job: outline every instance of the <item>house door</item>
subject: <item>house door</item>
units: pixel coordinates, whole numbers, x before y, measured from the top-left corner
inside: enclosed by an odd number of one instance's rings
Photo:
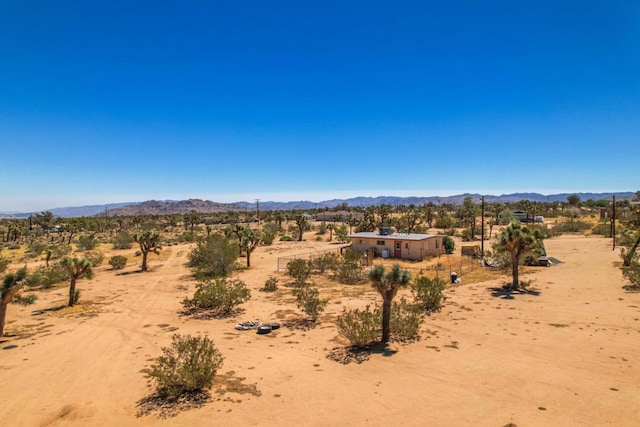
[[[401,252],[402,242],[400,241],[396,241],[395,243],[394,258],[401,258]]]

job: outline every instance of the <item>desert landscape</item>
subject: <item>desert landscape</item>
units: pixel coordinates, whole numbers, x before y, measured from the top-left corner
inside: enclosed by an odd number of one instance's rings
[[[320,278],[312,279],[330,303],[313,327],[309,327],[286,285],[292,280],[277,268],[278,258],[339,249],[337,242],[315,241],[313,233],[307,233],[304,241],[280,241],[256,248],[251,258],[251,268],[234,273],[251,288],[251,299],[231,318],[200,318],[183,314],[181,300],[193,294],[195,281],[186,265],[192,242],[171,245],[149,258],[149,272],[139,272],[139,257],[117,272],[105,264],[94,269],[96,277],[77,282],[82,291],[81,304],[65,308],[69,287],[62,285],[39,293],[39,300],[32,306],[10,305],[0,353],[0,376],[3,390],[0,408],[0,425],[13,426],[163,425],[180,426],[209,425],[473,425],[500,426],[567,425],[636,425],[640,415],[640,368],[636,352],[640,331],[640,294],[625,292],[618,250],[612,250],[611,239],[593,235],[569,234],[545,240],[546,252],[562,262],[550,267],[526,267],[520,273],[530,284],[527,293],[503,293],[499,288],[511,279],[505,270],[484,277],[480,264],[457,285],[447,285],[444,309],[426,317],[417,343],[391,343],[361,363],[340,363],[327,357],[346,345],[336,331],[335,319],[343,310],[378,303],[380,298],[370,284],[342,285]],[[224,358],[208,401],[183,409],[165,408],[148,404],[154,389],[145,374],[175,333],[210,337]],[[283,326],[267,335],[234,329],[237,323],[249,320],[279,323]],[[413,270],[448,261],[455,266],[460,254],[405,264]],[[281,282],[276,293],[258,291],[270,275]],[[43,260],[28,263],[30,268]]]

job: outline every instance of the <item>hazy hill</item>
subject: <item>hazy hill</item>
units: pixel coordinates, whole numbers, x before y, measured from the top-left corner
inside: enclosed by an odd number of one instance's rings
[[[153,200],[142,202],[117,203],[102,205],[94,205],[75,207],[66,207],[49,209],[55,216],[64,217],[94,216],[106,214],[112,216],[118,215],[163,214],[179,214],[189,212],[193,210],[203,213],[214,213],[219,212],[256,210],[256,204],[249,202],[223,203],[197,199],[177,201],[166,200],[162,201]],[[350,206],[359,207],[377,206],[381,204],[398,205],[420,205],[431,202],[437,204],[447,203],[456,205],[462,203],[465,197],[471,196],[475,202],[480,202],[482,195],[466,193],[452,196],[410,197],[384,196],[372,197],[357,197],[345,199],[333,199],[319,202],[305,201],[274,202],[272,201],[260,202],[260,210],[264,211],[273,210],[301,210],[319,208],[333,208],[344,203]],[[498,195],[485,195],[485,202],[513,203],[522,200],[546,202],[566,201],[569,195],[576,194],[584,201],[589,200],[611,199],[613,194],[620,199],[630,199],[636,194],[632,192],[618,192],[614,193],[565,193],[548,195],[536,193],[518,193]],[[0,217],[26,218],[33,213],[0,212]]]

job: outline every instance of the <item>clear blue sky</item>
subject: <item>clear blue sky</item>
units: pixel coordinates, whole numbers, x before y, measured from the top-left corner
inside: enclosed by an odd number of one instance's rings
[[[243,200],[319,200],[360,195],[442,195],[472,192],[495,194],[528,191],[544,193],[595,191],[637,191],[640,187],[640,2],[635,0],[567,1],[325,1],[24,1],[0,2],[0,211],[30,211],[65,206],[154,199],[200,198],[224,202]]]

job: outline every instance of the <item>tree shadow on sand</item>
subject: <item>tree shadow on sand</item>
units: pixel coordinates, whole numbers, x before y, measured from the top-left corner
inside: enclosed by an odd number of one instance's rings
[[[514,289],[512,285],[508,284],[501,287],[494,287],[488,288],[491,292],[491,296],[500,298],[505,299],[514,299],[514,295],[525,295],[540,296],[540,291],[529,289],[522,285],[518,288]]]
[[[375,353],[387,357],[393,356],[398,351],[392,349],[385,343],[373,343],[363,347],[354,346],[346,347],[337,347],[331,350],[327,355],[327,359],[343,364],[355,363],[360,364],[370,359]]]

